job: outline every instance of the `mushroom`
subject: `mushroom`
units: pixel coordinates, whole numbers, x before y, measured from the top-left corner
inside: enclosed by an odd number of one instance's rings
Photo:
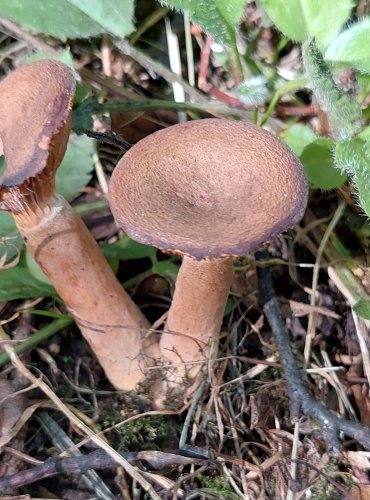
[[[289,148],[269,132],[250,124],[222,119],[204,119],[173,126],[150,135],[131,148],[120,161],[113,173],[110,184],[110,205],[117,222],[135,240],[184,257],[177,279],[175,291],[160,345],[163,363],[169,367],[164,380],[164,395],[183,395],[186,386],[197,384],[200,374],[211,354],[212,346],[217,344],[225,306],[233,277],[233,257],[244,256],[297,223],[302,217],[306,206],[308,187],[301,164]]]
[[[71,127],[71,109],[75,86],[75,81],[72,71],[64,64],[49,60],[42,60],[17,69],[0,82],[0,137],[6,168],[0,179],[0,209],[9,211],[13,216],[28,249],[50,280],[72,314],[110,381],[117,389],[132,390],[144,377],[143,368],[147,362],[153,364],[149,358],[158,356],[158,346],[153,338],[145,339],[145,332],[149,324],[118,281],[89,231],[67,202],[55,192],[55,173],[64,155]]]

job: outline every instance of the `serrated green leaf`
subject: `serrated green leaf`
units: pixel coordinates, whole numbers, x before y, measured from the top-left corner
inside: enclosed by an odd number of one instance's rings
[[[282,138],[284,141],[292,150],[297,156],[300,156],[305,147],[316,139],[317,137],[313,130],[309,126],[300,124],[295,124],[288,129],[284,134]]]
[[[126,35],[132,32],[133,0],[30,0],[0,0],[0,16],[10,19],[15,22],[34,32],[49,35],[62,40],[70,38],[85,38],[98,35],[107,32],[120,36]]]
[[[170,7],[184,11],[187,10],[192,21],[198,24],[218,42],[224,45],[235,45],[235,32],[240,21],[246,2],[246,0],[161,0],[162,3]]]
[[[25,299],[40,296],[57,296],[54,288],[44,281],[39,281],[31,271],[28,265],[25,248],[22,252],[20,260],[17,266],[0,272],[0,302],[4,302],[17,299]]]
[[[370,73],[369,41],[370,37],[370,18],[365,18],[365,19],[355,24],[343,32],[336,38],[331,43],[327,49],[325,55],[325,59],[332,62],[341,63],[345,64],[365,73]]]
[[[0,237],[8,237],[17,235],[18,233],[14,220],[10,214],[6,212],[1,211],[0,214]]]
[[[360,316],[365,319],[366,319],[370,320],[370,301],[365,299],[361,299],[353,306],[353,310]]]
[[[87,185],[91,178],[91,173],[93,169],[93,165],[92,156],[94,151],[93,140],[85,136],[77,136],[73,134],[70,137],[67,150],[64,158],[60,166],[57,171],[56,178],[56,190],[69,201],[79,194],[80,190]]]
[[[337,35],[350,16],[353,5],[353,0],[263,0],[259,1],[273,22],[282,33],[289,38],[298,42],[302,42],[311,37],[314,37],[321,48],[325,48]]]
[[[344,175],[335,168],[333,156],[334,143],[330,139],[324,138],[319,138],[314,141],[305,147],[300,157],[302,163],[305,169],[306,175],[311,184],[315,187],[325,190],[333,189],[338,187],[346,181],[346,176]]]

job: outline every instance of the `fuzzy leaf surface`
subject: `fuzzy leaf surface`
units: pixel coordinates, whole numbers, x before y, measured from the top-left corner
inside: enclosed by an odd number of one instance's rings
[[[369,43],[370,39],[370,18],[365,18],[365,19],[355,24],[343,32],[337,37],[332,42],[327,49],[325,55],[325,59],[332,62],[346,64],[364,73],[370,73]]]
[[[354,96],[341,92],[335,83],[328,67],[321,53],[316,44],[314,39],[310,39],[303,44],[302,49],[302,56],[307,76],[310,82],[315,96],[322,109],[327,112],[330,125],[334,138],[340,140],[348,140],[362,129],[362,111]]]
[[[351,175],[353,183],[357,193],[359,202],[368,217],[370,217],[370,143],[360,138],[356,138],[349,141],[339,141],[336,146],[335,151],[335,163],[338,169],[345,173]]]

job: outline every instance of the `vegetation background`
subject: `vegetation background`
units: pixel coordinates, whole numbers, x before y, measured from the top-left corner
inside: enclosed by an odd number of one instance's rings
[[[311,186],[309,205],[302,223],[293,232],[270,243],[268,264],[271,268],[279,302],[297,361],[313,396],[339,417],[370,425],[369,360],[370,282],[368,265],[370,200],[370,54],[370,3],[366,0],[256,0],[176,0],[159,3],[149,0],[0,0],[0,71],[3,76],[26,61],[53,57],[73,67],[78,78],[71,142],[57,177],[57,187],[84,219],[121,282],[153,323],[168,309],[180,261],[130,240],[117,230],[106,201],[108,179],[122,151],[113,144],[87,137],[86,131],[115,132],[132,144],[158,129],[183,120],[214,116],[252,121],[280,136],[301,159]],[[8,352],[0,352],[0,476],[9,475],[58,456],[79,442],[85,456],[96,446],[85,436],[103,431],[109,450],[134,454],[139,476],[134,479],[124,460],[117,467],[112,464],[102,473],[81,471],[47,479],[42,474],[34,484],[0,491],[1,499],[23,494],[22,498],[191,498],[370,498],[369,453],[353,439],[343,438],[342,453],[330,457],[317,421],[307,417],[294,424],[290,420],[287,390],[271,330],[260,307],[255,259],[252,255],[235,262],[235,279],[225,314],[219,361],[197,395],[196,404],[180,411],[151,411],[136,394],[121,394],[111,388],[46,277],[26,250],[10,215],[0,212],[0,309],[3,341],[10,334],[24,367],[29,366],[37,381],[14,395],[14,383],[23,377],[10,366]],[[14,423],[8,415],[9,401],[20,416]],[[47,382],[49,400],[40,381]],[[57,405],[63,401],[72,413]],[[177,451],[177,459],[168,453]]]

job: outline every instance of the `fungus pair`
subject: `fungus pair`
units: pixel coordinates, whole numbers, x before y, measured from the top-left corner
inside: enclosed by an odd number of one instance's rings
[[[50,61],[41,61],[15,71],[0,83],[0,131],[7,169],[0,181],[0,207],[12,213],[29,249],[51,281],[73,315],[113,385],[121,389],[133,389],[147,377],[143,366],[160,362],[167,367],[158,392],[153,396],[159,407],[166,396],[173,393],[182,396],[187,386],[195,383],[211,353],[212,345],[216,346],[232,278],[232,258],[246,254],[297,223],[302,217],[307,201],[307,184],[299,161],[286,146],[268,132],[250,124],[218,119],[199,120],[161,130],[142,140],[124,155],[113,174],[110,189],[111,208],[118,223],[134,240],[183,256],[165,329],[160,339],[145,336],[148,323],[118,282],[103,258],[95,241],[67,203],[55,194],[53,175],[63,156],[70,127],[70,109],[74,84],[72,75],[64,65]],[[19,124],[34,122],[34,129],[20,132]],[[24,143],[21,136],[31,134]],[[12,119],[17,108],[16,123]]]

